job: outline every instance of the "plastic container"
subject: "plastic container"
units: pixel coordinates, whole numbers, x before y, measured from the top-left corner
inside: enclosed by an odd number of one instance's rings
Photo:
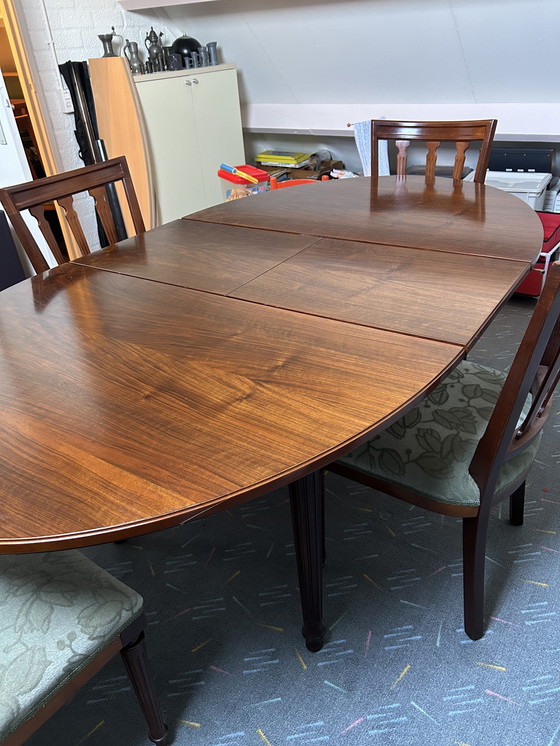
[[[546,187],[552,178],[552,174],[548,173],[516,172],[508,172],[492,171],[488,170],[486,176],[485,181],[485,185],[499,188],[512,194],[520,198],[536,210],[542,210],[546,194]],[[465,177],[465,181],[473,181],[474,177],[474,172]]]
[[[269,186],[269,173],[263,170],[246,164],[244,165],[237,165],[236,168],[259,180],[257,184],[253,183],[242,177],[230,173],[220,168],[217,173],[221,181],[224,201],[228,201],[264,192],[268,190]]]

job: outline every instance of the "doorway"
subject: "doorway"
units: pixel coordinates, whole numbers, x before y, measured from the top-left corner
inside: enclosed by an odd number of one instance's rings
[[[33,144],[37,151],[38,157],[45,175],[51,175],[57,173],[57,165],[37,93],[37,87],[34,83],[32,69],[26,49],[24,37],[21,30],[14,0],[0,0],[0,67],[8,74],[5,78],[10,94],[14,93],[14,98],[23,102],[21,112],[23,116],[28,118],[22,120],[22,129],[32,132]]]
[[[17,70],[15,61],[3,19],[0,15],[0,67],[20,137],[31,173],[33,179],[40,178],[46,175],[38,145],[21,81]]]
[[[13,113],[19,139],[25,155],[24,169],[21,177],[8,183],[14,183],[56,174],[59,170],[41,109],[40,102],[33,79],[32,70],[18,18],[15,0],[0,0],[0,67],[2,74],[0,81],[7,92],[9,101],[5,102],[11,109],[9,115]],[[77,255],[76,245],[61,212],[54,208],[49,214],[49,220],[64,255],[73,257]],[[50,257],[50,249],[46,253]]]

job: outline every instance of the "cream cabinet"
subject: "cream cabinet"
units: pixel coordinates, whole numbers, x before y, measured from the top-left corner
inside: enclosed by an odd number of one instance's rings
[[[104,140],[109,157],[123,154],[127,156],[135,185],[138,191],[137,178],[147,182],[147,194],[139,197],[146,223],[153,227],[223,201],[222,189],[217,172],[222,161],[236,166],[245,162],[236,67],[226,64],[210,67],[137,76],[132,76],[121,58],[103,58],[89,62],[100,136]],[[125,122],[130,116],[134,121]]]

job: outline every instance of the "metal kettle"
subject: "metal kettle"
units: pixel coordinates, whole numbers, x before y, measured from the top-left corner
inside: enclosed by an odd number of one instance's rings
[[[151,66],[154,72],[164,70],[164,60],[163,47],[161,41],[161,37],[163,37],[163,32],[159,32],[159,36],[151,26],[150,32],[146,34],[145,45],[148,51],[148,55]]]

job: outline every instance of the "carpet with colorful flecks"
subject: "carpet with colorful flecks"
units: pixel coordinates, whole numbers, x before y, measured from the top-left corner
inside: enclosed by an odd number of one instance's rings
[[[307,652],[300,632],[301,620],[288,497],[284,490],[179,528],[85,550],[89,556],[143,595],[149,622],[148,643],[158,693],[176,746],[370,746],[560,746],[560,393],[529,480],[525,524],[515,528],[507,521],[507,503],[494,509],[489,533],[486,608],[488,629],[482,641],[472,642],[462,628],[461,524],[389,498],[333,475],[327,477],[327,556],[324,576],[327,643],[319,653]],[[148,743],[145,725],[118,657],[31,738],[30,745],[138,746]],[[471,359],[507,370],[535,303],[531,299],[516,297],[505,306],[470,355]]]

